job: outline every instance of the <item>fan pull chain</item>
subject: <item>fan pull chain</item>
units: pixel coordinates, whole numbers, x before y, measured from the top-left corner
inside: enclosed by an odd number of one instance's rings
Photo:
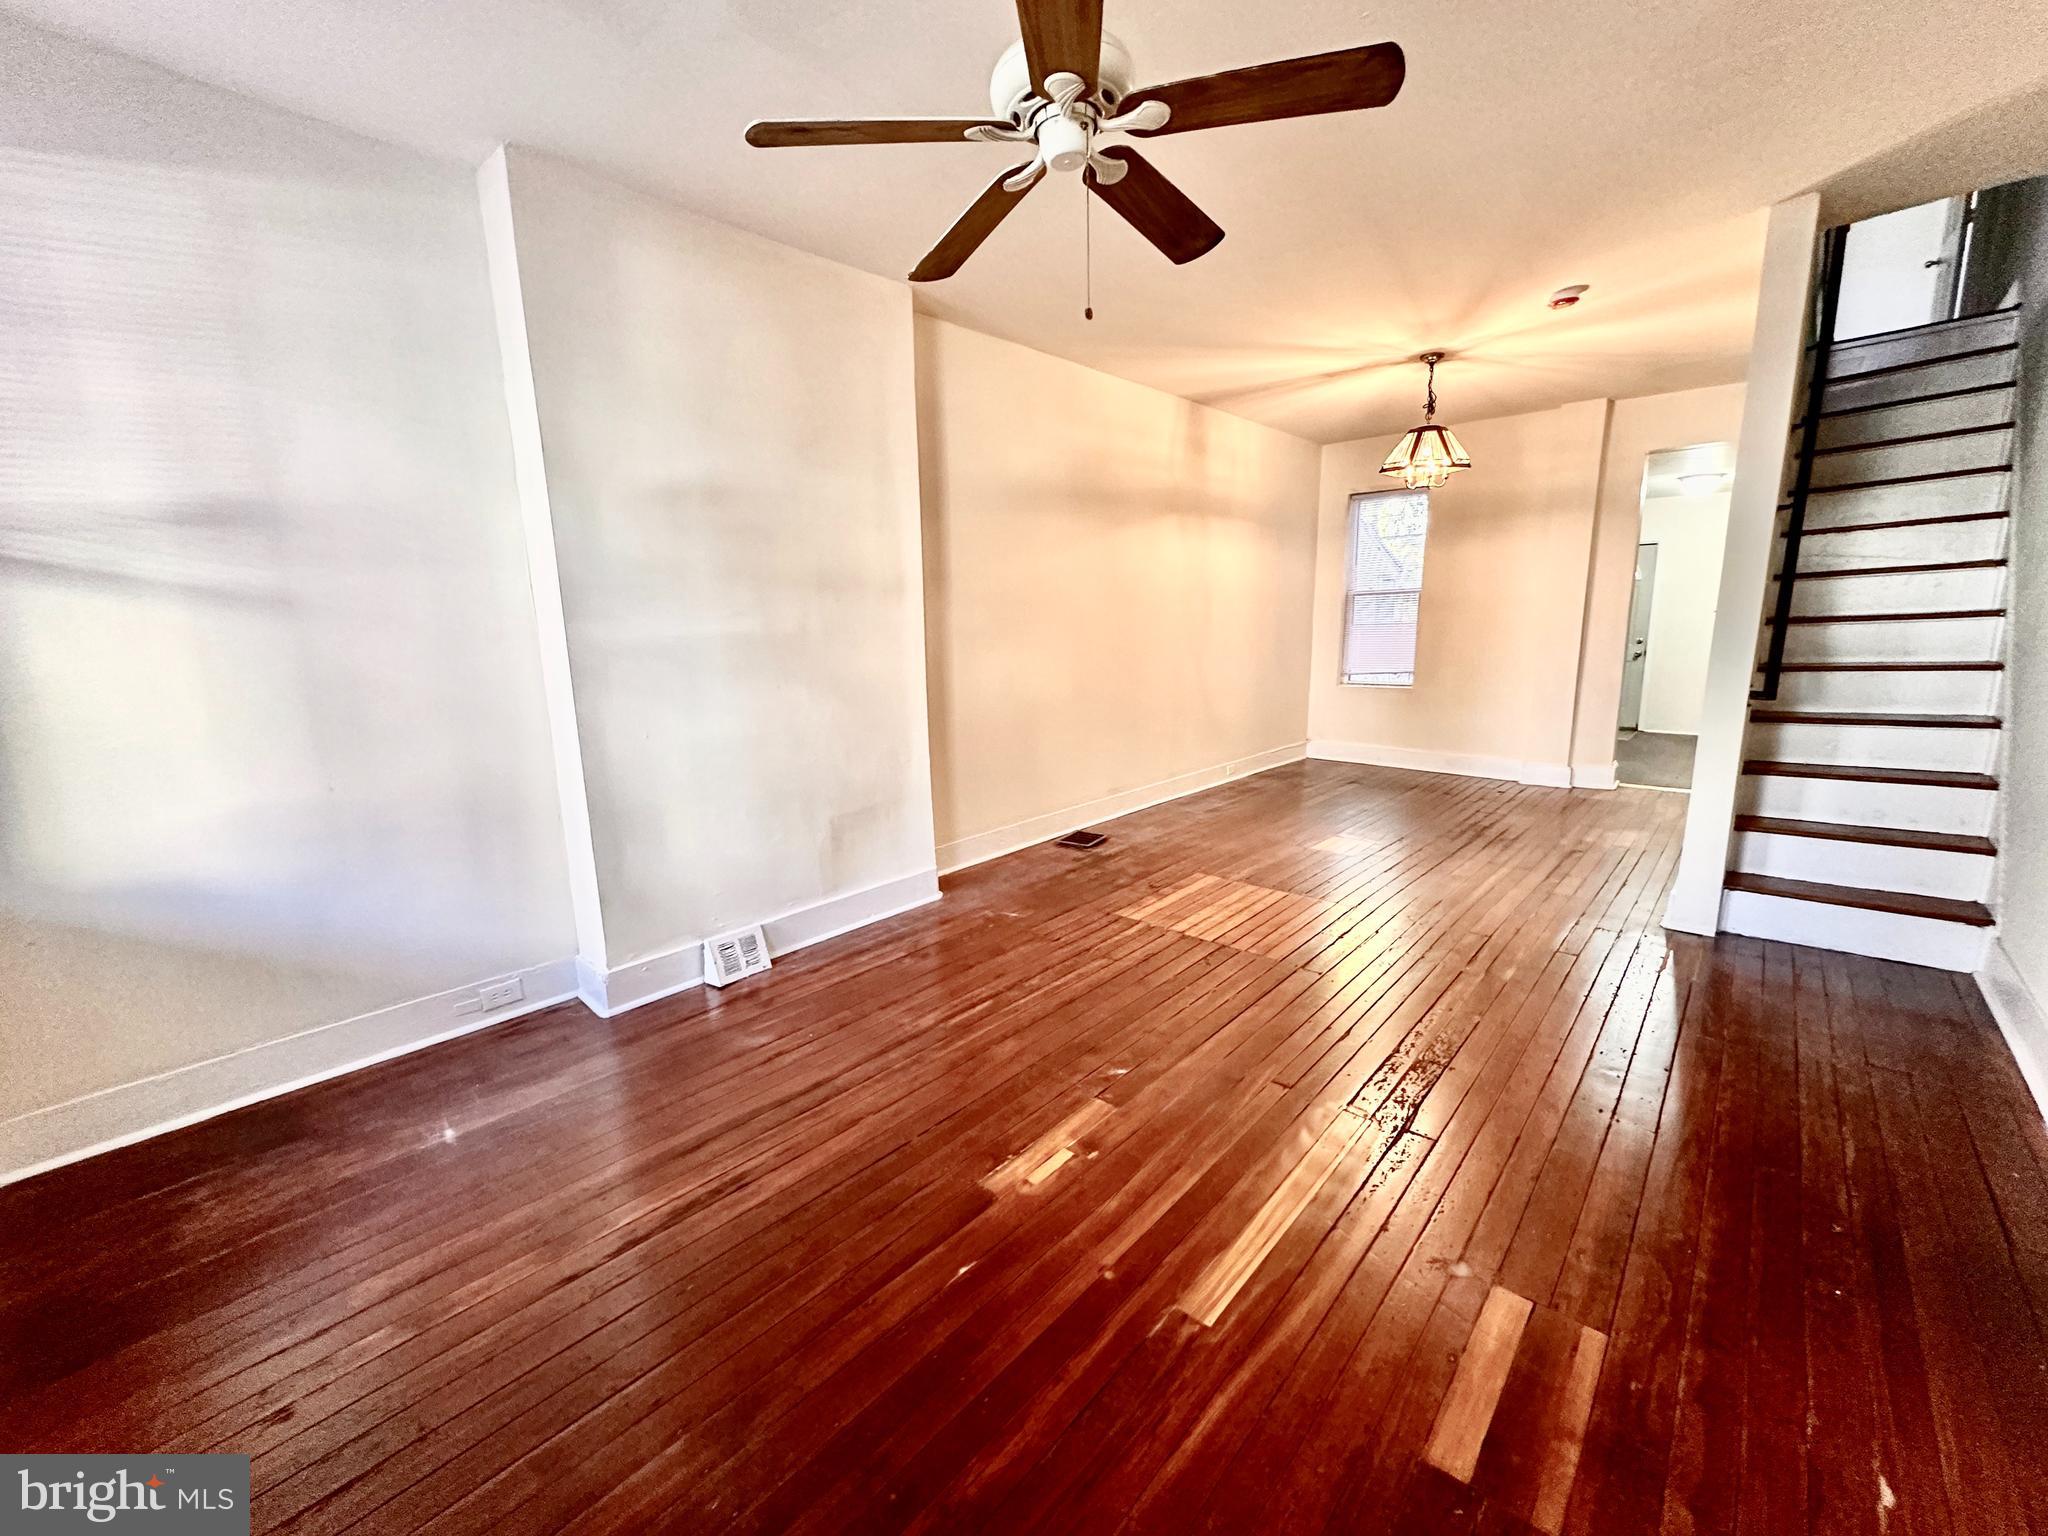
[[[1091,322],[1093,318],[1092,297],[1092,201],[1084,174],[1082,181],[1082,197],[1084,209],[1084,319]]]

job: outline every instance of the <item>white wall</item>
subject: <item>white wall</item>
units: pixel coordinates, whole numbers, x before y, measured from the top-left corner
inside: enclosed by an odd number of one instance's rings
[[[583,766],[606,962],[613,971],[669,955],[691,979],[697,941],[715,932],[905,882],[936,895],[924,681],[912,315],[907,288],[737,231],[548,156],[508,151],[510,220]]]
[[[1785,444],[1808,330],[1819,217],[1819,196],[1807,192],[1773,206],[1767,230],[1759,300],[1743,403],[1716,613],[1684,839],[1665,919],[1667,926],[1698,935],[1717,932],[1765,593],[1772,567]]]
[[[2003,744],[1997,942],[1986,986],[2044,1109],[2048,1110],[2048,926],[2048,184],[2036,183],[2029,197],[2017,269],[2022,298],[2020,387],[2014,413],[2017,420],[2008,606],[2006,729]]]
[[[1956,199],[1941,199],[1852,224],[1846,248],[1835,336],[1841,340],[1924,324],[1940,317],[1935,311],[1948,274],[1927,264],[1948,257],[1947,234]]]
[[[917,323],[931,713],[940,863],[947,868],[975,860],[1300,752],[1304,726],[1318,454],[1312,443],[927,316]]]
[[[1687,735],[1697,734],[1712,638],[1722,553],[1726,538],[1729,495],[1718,494],[1650,497],[1642,503],[1639,542],[1659,546],[1639,726],[1643,731]]]
[[[1339,682],[1350,496],[1396,484],[1378,471],[1396,436],[1330,445],[1323,450],[1309,703],[1311,750],[1329,755],[1554,783],[1568,782],[1597,496],[1610,404],[1602,399],[1520,416],[1469,422],[1450,418],[1476,465],[1432,494],[1414,685],[1407,688],[1355,687]]]
[[[448,998],[332,1029],[321,1027],[570,955],[573,944],[477,207],[471,176],[0,19],[0,726],[0,1171],[465,1023]]]

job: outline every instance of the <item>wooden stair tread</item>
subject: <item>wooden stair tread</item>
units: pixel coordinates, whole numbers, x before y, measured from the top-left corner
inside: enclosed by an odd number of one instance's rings
[[[1960,427],[1826,447],[1815,449],[1814,458],[1917,444],[2013,430],[2016,422],[2009,420],[2001,423]]]
[[[1828,388],[1940,366],[1945,364],[2015,352],[2019,349],[2016,341],[1977,348],[1972,348],[1926,358],[1912,359],[1895,364],[1838,375],[1831,374],[1824,383]]]
[[[1945,333],[2021,313],[2024,305],[2016,303],[1972,314],[1955,316],[1942,320],[1923,322],[1845,338],[1833,338],[1826,344],[1830,354],[1867,346],[1893,344],[1904,338]],[[1804,350],[1812,353],[1820,343],[1809,341]]]
[[[2004,670],[2004,662],[1996,660],[1940,660],[1932,661],[1898,660],[1838,661],[1785,661],[1781,671],[1824,672],[1869,672],[1880,671],[1935,672],[1948,671],[1967,672]]]
[[[1866,404],[1825,409],[1819,413],[1821,419],[1869,413],[1973,396],[2017,388],[2016,380],[2003,381],[1932,392],[1928,394]],[[1797,430],[1805,424],[1803,418],[1793,421],[1792,429]]]
[[[1851,613],[1815,615],[1793,615],[1786,620],[1790,624],[1827,624],[1834,623],[1911,622],[1937,620],[2003,618],[2008,613],[2004,607],[1979,609]],[[1767,626],[1777,620],[1773,614],[1765,620]]]
[[[1959,729],[1996,729],[2002,726],[2002,718],[1988,715],[1956,715],[1799,709],[1768,705],[1752,709],[1751,718],[1754,722],[1827,725],[1866,725],[1920,728]]]
[[[1989,909],[1980,903],[1946,898],[1836,885],[1732,871],[1726,876],[1725,887],[1731,890],[1967,924],[1973,926],[1991,926],[1995,920]]]
[[[1996,791],[1999,782],[1995,776],[1983,773],[1945,770],[1913,769],[1753,759],[1744,762],[1744,773],[1757,776],[1836,779],[1857,782]]]
[[[1734,819],[1738,831],[1988,856],[1996,855],[1996,846],[1990,838],[1984,836],[1742,814]]]
[[[2000,465],[1950,469],[1913,474],[1874,478],[1828,485],[1812,485],[1808,487],[1808,497],[1814,496],[1904,485],[1920,484],[2009,473],[2013,466],[2010,462]]]
[[[1813,570],[1804,568],[1795,573],[1794,580],[1813,580],[1865,576],[1882,576],[1943,573],[1967,570],[2005,568],[2008,564],[2006,557],[1986,559]],[[1783,580],[1782,574],[1773,574],[1771,580]]]
[[[1819,526],[1807,526],[1802,529],[1802,538],[1808,538],[1836,534],[1920,527],[2004,519],[2009,518],[2010,510],[2002,509],[1991,512],[1945,515],[1906,519],[1889,519],[1872,522]],[[1787,535],[1782,531],[1777,536],[1782,539]]]

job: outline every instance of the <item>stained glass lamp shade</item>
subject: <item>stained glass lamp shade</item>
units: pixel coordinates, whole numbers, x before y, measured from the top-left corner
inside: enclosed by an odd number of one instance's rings
[[[1407,431],[1380,467],[1382,473],[1400,477],[1407,489],[1440,488],[1452,473],[1472,467],[1472,460],[1453,431],[1434,422],[1437,400],[1434,388],[1434,370],[1443,353],[1429,353],[1421,358],[1430,368],[1424,423]]]

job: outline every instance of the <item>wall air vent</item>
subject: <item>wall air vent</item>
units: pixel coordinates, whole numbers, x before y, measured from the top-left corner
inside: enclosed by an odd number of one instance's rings
[[[707,940],[704,946],[704,979],[708,985],[722,987],[745,977],[767,971],[771,964],[763,931],[759,925]]]

